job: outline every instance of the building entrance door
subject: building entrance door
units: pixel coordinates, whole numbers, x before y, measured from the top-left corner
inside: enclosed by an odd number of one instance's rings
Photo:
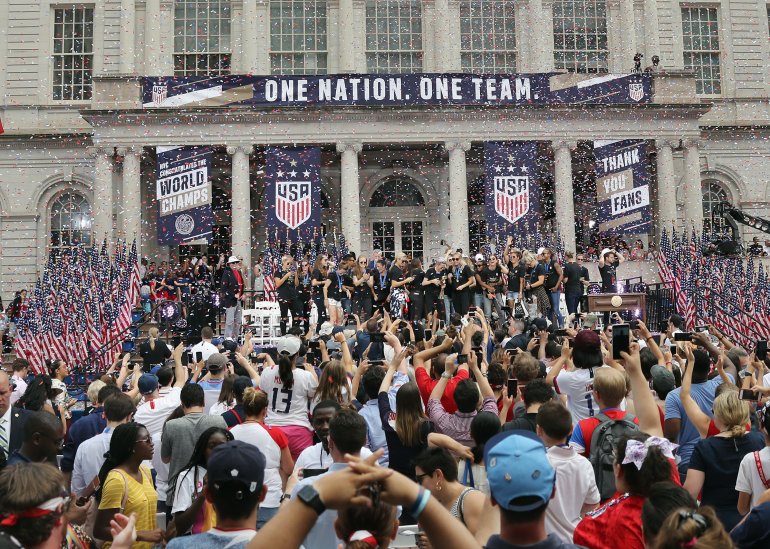
[[[424,257],[424,239],[425,219],[400,219],[398,220],[370,220],[370,227],[372,238],[372,249],[382,250],[385,257],[392,260],[398,252],[402,252],[414,257]]]

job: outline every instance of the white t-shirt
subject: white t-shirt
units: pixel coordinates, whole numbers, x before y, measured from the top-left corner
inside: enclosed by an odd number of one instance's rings
[[[756,506],[759,499],[766,489],[759,474],[755,460],[754,452],[750,452],[743,457],[740,465],[735,488],[736,491],[751,494],[751,507]],[[766,447],[759,451],[760,460],[766,480],[770,481],[770,448]]]
[[[185,511],[191,506],[194,500],[203,490],[203,481],[206,474],[206,469],[202,467],[194,467],[180,472],[176,483],[176,490],[173,501],[172,514]]]
[[[273,366],[264,370],[260,380],[260,389],[268,395],[268,410],[266,420],[267,425],[286,426],[303,426],[309,429],[311,428],[308,415],[309,409],[309,400],[314,396],[318,384],[316,379],[308,372],[303,369],[293,368],[293,385],[291,389],[284,388],[283,383],[280,378],[278,366]]]
[[[208,414],[211,415],[221,415],[226,412],[232,409],[235,405],[231,406],[227,405],[227,403],[223,402],[217,402],[209,409]]]
[[[595,368],[590,369],[580,368],[573,371],[562,370],[557,377],[554,384],[559,394],[566,395],[568,398],[567,406],[572,416],[573,425],[576,425],[580,420],[592,417],[600,411],[593,399],[592,391],[594,374]]]
[[[163,426],[169,414],[181,404],[180,396],[181,392],[181,387],[173,387],[169,389],[167,394],[149,402],[145,402],[138,406],[133,420],[137,423],[143,424],[151,435],[162,432]]]
[[[165,502],[167,497],[168,480],[169,472],[169,464],[163,463],[161,456],[162,438],[162,433],[156,433],[152,435],[152,439],[154,447],[152,462],[152,467],[156,472],[155,483],[159,501]]]
[[[580,513],[584,504],[599,504],[600,496],[595,480],[593,469],[588,459],[580,455],[573,448],[553,446],[547,450],[547,456],[556,473],[555,496],[550,500],[546,510],[545,521],[546,533],[555,534],[568,542],[572,543],[574,530],[581,519]]]
[[[300,471],[304,469],[328,469],[333,462],[332,456],[324,450],[321,441],[319,443],[304,449],[300,454],[295,462],[293,473],[301,479]],[[360,457],[364,459],[372,455],[372,452],[365,446],[361,448]]]
[[[212,355],[220,352],[219,349],[210,342],[205,341],[201,341],[192,347],[191,350],[194,358],[196,352],[202,352],[202,359],[205,361]]]
[[[10,401],[10,405],[13,406],[17,400],[21,398],[26,391],[27,387],[27,384],[25,380],[19,377],[14,374],[11,379],[12,382],[15,386],[11,394]]]
[[[275,508],[280,507],[280,498],[283,492],[283,487],[280,475],[281,448],[268,431],[266,427],[258,423],[248,423],[238,424],[232,428],[231,432],[235,439],[249,443],[255,446],[262,452],[266,459],[264,475],[264,483],[268,488],[264,501],[260,503],[260,507]]]
[[[72,489],[77,495],[81,495],[98,474],[105,460],[104,455],[109,449],[110,442],[112,434],[112,429],[106,427],[103,432],[93,437],[82,442],[78,448],[76,454],[73,467],[71,485]]]

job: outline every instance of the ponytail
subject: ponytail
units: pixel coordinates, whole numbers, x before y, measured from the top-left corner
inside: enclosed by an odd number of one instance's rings
[[[669,514],[658,533],[655,548],[660,549],[679,549],[683,548],[702,549],[733,549],[735,546],[713,509],[708,506],[702,506],[696,509],[682,508]]]
[[[279,369],[279,376],[283,385],[287,389],[292,389],[294,380],[293,369],[293,357],[290,357],[282,353],[279,357],[278,367]]]
[[[155,344],[159,336],[159,332],[158,328],[154,327],[151,327],[148,333],[149,337],[149,343],[150,349],[154,351],[155,349]]]
[[[95,495],[97,502],[101,500],[103,487],[109,472],[127,461],[133,453],[139,430],[145,428],[142,424],[132,422],[123,424],[115,428],[110,439],[109,451],[104,454],[105,461],[98,473],[99,487]]]

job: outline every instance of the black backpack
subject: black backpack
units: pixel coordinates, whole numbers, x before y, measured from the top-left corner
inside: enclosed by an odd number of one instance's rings
[[[615,460],[614,455],[614,450],[618,440],[622,437],[632,435],[639,432],[639,426],[634,422],[635,417],[627,413],[623,419],[612,419],[603,413],[599,413],[596,417],[600,422],[593,432],[591,439],[589,459],[592,465],[598,490],[602,501],[609,500],[616,491],[613,465]]]

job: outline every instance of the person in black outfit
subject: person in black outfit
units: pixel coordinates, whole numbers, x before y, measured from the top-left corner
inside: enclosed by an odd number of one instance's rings
[[[370,318],[372,314],[373,292],[373,279],[372,275],[367,269],[368,259],[361,255],[356,261],[353,267],[353,313],[359,316],[359,321],[364,322]]]
[[[313,290],[313,301],[316,305],[318,318],[317,319],[317,325],[319,326],[324,322],[329,320],[328,309],[328,298],[327,293],[330,282],[328,279],[328,257],[324,255],[318,255],[312,272],[311,283]]]
[[[331,323],[338,326],[343,324],[343,310],[342,301],[348,297],[353,285],[353,281],[347,274],[346,261],[341,261],[334,272],[331,272],[328,277],[330,283],[327,290],[327,296],[329,300],[329,310]]]
[[[407,286],[410,301],[409,308],[409,316],[411,321],[418,321],[422,319],[424,315],[424,310],[425,294],[423,285],[423,281],[425,277],[425,272],[423,269],[421,259],[415,258],[411,261],[410,270],[410,276],[413,280]]]
[[[291,256],[286,255],[282,257],[280,268],[273,275],[275,285],[280,309],[280,324],[281,336],[286,335],[289,318],[289,312],[291,312],[294,327],[298,325],[298,311],[294,310],[297,299],[297,293],[295,283],[296,265],[295,267],[294,260]]]
[[[583,291],[583,269],[574,260],[575,254],[570,251],[565,252],[566,263],[564,270],[564,278],[565,296],[566,304],[569,314],[577,314],[578,307]]]
[[[560,311],[560,290],[563,277],[563,272],[561,266],[550,248],[545,248],[543,252],[543,264],[546,275],[546,280],[545,284],[551,306],[548,314],[553,323],[558,327],[562,326],[564,319]]]
[[[241,268],[242,264],[239,258],[235,256],[230,256],[227,266],[224,270],[220,281],[221,305],[225,310],[225,318],[224,337],[234,339],[239,336],[242,323],[242,307],[241,302],[245,286]]]
[[[618,254],[613,250],[604,250],[599,260],[598,264],[602,281],[602,285],[601,289],[602,293],[617,293],[617,267],[624,261],[623,257]],[[604,325],[607,326],[609,324],[610,312],[605,312],[603,316]]]
[[[294,271],[295,278],[294,282],[296,291],[296,295],[294,308],[297,312],[297,324],[302,326],[303,333],[307,333],[309,329],[309,321],[311,308],[313,288],[311,283],[312,279],[309,262],[303,259],[298,268]]]
[[[517,249],[512,249],[509,254],[505,254],[508,258],[507,267],[509,271],[508,278],[507,299],[509,307],[513,308],[515,302],[523,299],[527,275],[527,266],[522,260],[522,253]]]
[[[503,281],[503,275],[509,273],[508,268],[500,264],[496,255],[491,255],[486,265],[476,276],[476,281],[477,287],[481,287],[483,292],[483,301],[482,299],[484,314],[488,320],[492,320],[492,311],[494,310],[500,323],[505,320],[502,308],[504,303],[505,293],[505,289]]]
[[[468,266],[464,264],[460,253],[455,253],[452,257],[452,263],[449,269],[448,280],[453,292],[452,296],[455,312],[461,316],[466,315],[470,304],[472,291],[471,288],[474,282],[474,276],[472,270]]]
[[[408,267],[408,259],[406,255],[402,253],[396,257],[390,270],[389,275],[391,282],[390,309],[390,314],[393,319],[400,319],[404,317],[404,312],[407,306],[408,300],[407,285],[413,282],[413,277],[405,274]]]
[[[148,340],[142,343],[139,347],[139,355],[143,360],[143,364],[148,372],[152,366],[163,365],[167,359],[171,357],[172,353],[166,344],[159,340],[159,331],[157,327],[151,327],[148,333]]]
[[[446,281],[446,264],[444,258],[438,258],[434,264],[425,272],[422,283],[424,291],[424,311],[425,317],[432,313],[439,313],[443,307],[442,290],[444,289]]]
[[[377,260],[375,270],[370,273],[373,280],[374,309],[383,312],[386,308],[388,299],[390,295],[391,281],[387,268],[386,260],[381,258]]]

